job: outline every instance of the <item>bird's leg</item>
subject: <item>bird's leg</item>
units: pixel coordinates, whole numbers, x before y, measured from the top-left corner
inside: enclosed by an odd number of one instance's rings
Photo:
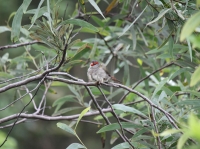
[[[99,81],[97,81],[96,84],[97,86],[101,86],[101,82]]]

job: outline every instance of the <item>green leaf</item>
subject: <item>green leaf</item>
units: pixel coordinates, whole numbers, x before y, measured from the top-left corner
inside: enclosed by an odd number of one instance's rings
[[[9,78],[14,78],[13,75],[3,72],[0,72],[0,80],[2,80],[2,78],[11,79]]]
[[[64,108],[58,111],[57,107],[61,108],[60,107],[60,103],[56,108],[55,112],[51,115],[54,116],[56,116],[61,115],[68,112],[82,108],[83,107],[74,107]]]
[[[155,58],[160,59],[172,58],[170,57],[172,56],[171,53],[164,53],[159,55]]]
[[[200,106],[200,102],[197,100],[183,100],[185,101],[181,101],[175,104],[178,105],[183,105],[190,106],[188,105],[196,106]]]
[[[98,32],[99,31],[96,27],[89,23],[85,21],[78,19],[71,19],[64,21],[59,25],[70,24],[77,25],[78,26],[85,27],[93,31]]]
[[[168,46],[169,44],[169,52],[172,59],[173,59],[174,47],[174,42],[172,36],[170,36]]]
[[[129,143],[127,142],[123,142],[125,143],[121,143],[111,148],[112,149],[129,149],[130,147]]]
[[[67,84],[63,82],[53,81],[51,85],[53,88],[53,86],[56,87],[67,87]]]
[[[166,136],[170,135],[181,132],[181,130],[179,129],[168,129],[170,130],[165,130],[165,131],[159,134],[159,136]]]
[[[78,60],[76,59],[80,60],[83,55],[87,53],[87,52],[91,50],[91,48],[87,43],[85,44],[79,48],[77,52],[75,54],[70,60],[71,61]]]
[[[190,93],[190,94],[198,97],[199,99],[200,97],[200,92],[192,90],[187,90],[184,92],[189,93]]]
[[[154,92],[151,99],[153,99],[155,95],[156,95],[159,90],[161,90],[162,87],[167,83],[168,79],[169,78],[166,78],[160,82],[154,91]]]
[[[197,84],[200,80],[200,65],[194,72],[191,77],[190,87],[191,86],[193,86]]]
[[[146,10],[147,6],[143,9],[143,10],[138,16],[130,25],[129,27],[128,25],[128,27],[124,29],[122,33],[119,37],[123,36],[134,24],[140,17],[144,12]]]
[[[63,66],[63,69],[68,72],[69,72],[69,71],[73,66],[78,64],[82,64],[84,62],[81,60],[72,60],[74,61],[70,61]]]
[[[85,1],[83,0],[78,0],[80,6],[84,14],[86,13],[85,5]]]
[[[82,149],[82,148],[86,149],[87,148],[82,145],[78,143],[73,143],[66,148],[67,149]]]
[[[45,13],[45,15],[48,19],[48,23],[50,27],[50,29],[52,33],[53,35],[54,33],[54,32],[52,28],[52,22],[53,22],[51,17],[51,13],[50,4],[49,0],[47,0],[47,13]]]
[[[162,5],[163,7],[163,3],[159,0],[154,0],[154,3],[159,6]]]
[[[187,135],[188,134],[192,137],[198,140],[199,142],[200,140],[200,132],[199,134],[200,130],[200,121],[194,114],[190,114],[189,121],[188,119],[189,130],[187,131]]]
[[[94,0],[88,0],[93,7],[99,12],[104,19],[105,19],[105,18],[102,12]]]
[[[25,12],[32,0],[24,0],[22,4],[18,9],[13,19],[12,25],[11,38],[12,41],[15,42],[18,40],[20,34],[21,22],[23,14],[23,12]]]
[[[45,5],[43,8],[42,6],[39,10],[39,13],[38,10],[39,9],[35,9],[29,10],[25,13],[28,14],[34,14],[34,16],[37,12],[38,14],[37,13],[37,18],[41,17],[46,11],[47,13],[47,8]]]
[[[7,62],[10,61],[9,57],[9,53],[5,53],[0,59],[0,61],[3,65]]]
[[[195,35],[191,35],[188,37],[186,38],[189,39],[191,41],[193,49],[194,48],[197,48],[195,47],[200,48],[200,41],[199,43],[200,39],[200,35],[193,34]]]
[[[120,125],[117,123],[112,123],[112,124],[105,126],[98,131],[97,133],[102,133],[103,132],[110,131],[118,129],[120,129]],[[127,122],[121,122],[122,128],[143,128],[143,126],[141,125],[136,124]]]
[[[84,27],[82,29],[78,30],[79,29],[75,30],[73,30],[77,32],[77,31],[86,33],[90,33],[94,34],[97,32],[95,31],[94,31],[88,28]],[[97,28],[99,33],[100,34],[104,36],[109,36],[110,34],[111,33],[107,31],[103,28],[99,27]]]
[[[88,107],[82,111],[81,114],[80,114],[78,119],[74,130],[76,130],[77,126],[79,122],[85,114],[89,111],[91,107]]]
[[[186,38],[191,35],[194,30],[200,25],[200,21],[199,17],[200,15],[200,11],[198,12],[189,18],[184,25],[181,32],[180,39],[182,41]]]
[[[157,18],[147,24],[147,26],[158,21],[160,19],[170,10],[172,9],[170,8],[168,9],[164,9],[159,12],[161,13],[159,13]]]
[[[169,80],[171,80],[178,76],[182,73],[190,70],[187,68],[182,68],[180,69],[174,73],[169,77]]]
[[[49,56],[53,56],[57,54],[55,50],[55,49],[50,48],[46,46],[35,44],[34,44],[31,46],[35,49],[37,50],[35,51],[40,51],[44,53],[44,54],[48,54]]]
[[[189,137],[187,134],[183,134],[179,139],[177,145],[177,149],[182,149],[185,143]]]
[[[57,123],[57,127],[58,127],[66,131],[71,134],[72,134],[76,136],[76,134],[72,128],[67,125],[63,123],[59,123],[61,122]]]
[[[122,104],[114,104],[112,107],[117,110],[120,110],[124,112],[128,112],[140,115],[146,118],[149,118],[147,116],[138,110],[132,107],[126,106]]]
[[[143,129],[138,130],[134,135],[132,138],[132,139],[136,138],[140,136],[144,133],[148,133],[150,131],[146,128],[141,128]]]
[[[11,31],[11,29],[5,26],[0,26],[0,33],[2,33],[7,31]]]
[[[91,17],[100,27],[104,27],[105,25],[105,24],[102,20],[95,16],[91,16]]]
[[[192,63],[192,48],[190,42],[191,41],[187,38],[186,40],[188,45],[189,52],[191,61]]]
[[[36,10],[34,15],[31,20],[31,24],[32,23],[29,29],[32,27],[38,17],[38,16],[40,9],[41,5],[43,4],[44,0],[41,0],[39,4],[37,9]]]
[[[74,98],[76,97],[72,95],[68,95],[63,97],[62,97],[58,99],[54,102],[52,106],[54,107],[59,104],[64,104],[66,102],[77,102]]]
[[[92,92],[95,96],[102,95],[102,94],[97,87],[92,87],[91,85],[91,90]],[[109,95],[110,93],[111,92],[104,90],[106,89],[101,89],[105,95]]]

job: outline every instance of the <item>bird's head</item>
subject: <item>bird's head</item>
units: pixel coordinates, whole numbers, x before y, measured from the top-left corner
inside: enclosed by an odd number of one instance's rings
[[[99,62],[97,61],[92,61],[90,65],[90,66],[94,67],[92,66],[98,66],[99,64]]]

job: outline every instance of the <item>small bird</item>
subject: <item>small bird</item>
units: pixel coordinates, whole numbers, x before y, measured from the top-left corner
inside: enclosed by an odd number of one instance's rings
[[[92,61],[89,68],[88,69],[87,74],[89,82],[93,82],[96,81],[100,83],[108,82],[109,80],[113,80],[113,81],[121,83],[120,82],[120,81],[113,77],[109,74],[104,66],[97,61]]]

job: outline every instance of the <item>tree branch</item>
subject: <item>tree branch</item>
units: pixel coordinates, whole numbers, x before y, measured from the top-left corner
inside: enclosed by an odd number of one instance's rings
[[[30,45],[38,43],[42,43],[36,40],[33,41],[25,43],[21,43],[10,45],[2,46],[1,45],[0,50],[2,50],[10,48],[15,48],[23,46]]]
[[[127,141],[129,145],[134,149],[136,148],[134,147],[126,136],[124,132],[124,130],[120,121],[117,115],[112,107],[112,105],[108,100],[103,92],[99,86],[96,87],[100,90],[100,91],[106,101],[110,107],[112,111],[111,113],[112,113],[115,118],[116,118],[119,125],[121,129],[122,133],[123,136],[126,141],[126,143]]]

